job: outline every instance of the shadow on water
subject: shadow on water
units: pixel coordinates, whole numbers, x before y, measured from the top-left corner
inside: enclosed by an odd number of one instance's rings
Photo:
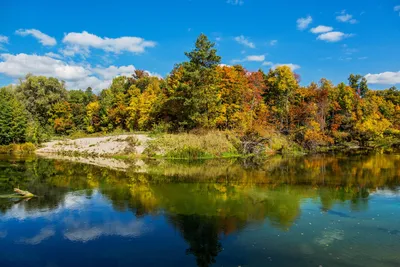
[[[318,155],[303,157],[288,157],[276,156],[255,164],[248,161],[234,160],[217,160],[197,162],[151,161],[141,168],[134,164],[124,172],[84,164],[37,158],[0,158],[0,194],[10,192],[16,186],[30,191],[41,197],[27,201],[16,202],[9,200],[0,200],[0,216],[7,216],[14,209],[28,213],[58,210],[67,207],[72,192],[79,192],[80,198],[91,199],[97,192],[111,204],[114,211],[133,213],[136,218],[142,218],[148,216],[164,216],[169,225],[178,231],[187,244],[186,254],[196,257],[197,266],[209,266],[216,263],[217,256],[223,252],[222,240],[230,235],[234,235],[253,225],[260,226],[266,222],[274,229],[285,234],[296,226],[303,212],[308,212],[304,205],[310,201],[317,204],[317,210],[313,206],[310,211],[349,220],[354,218],[354,212],[368,211],[370,196],[380,190],[395,193],[400,182],[400,155],[362,154],[353,156],[343,155]],[[345,203],[350,209],[345,211],[336,210],[335,205]],[[390,229],[386,232],[398,235],[398,230]]]

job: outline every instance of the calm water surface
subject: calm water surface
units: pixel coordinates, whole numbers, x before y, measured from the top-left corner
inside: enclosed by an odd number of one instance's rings
[[[277,157],[255,164],[251,162],[216,161],[184,163],[170,162],[153,162],[130,166],[125,172],[65,161],[36,158],[0,158],[0,194],[8,194],[16,186],[41,196],[30,200],[0,199],[0,266],[202,266],[400,266],[400,153],[387,155],[317,156],[285,159]]]

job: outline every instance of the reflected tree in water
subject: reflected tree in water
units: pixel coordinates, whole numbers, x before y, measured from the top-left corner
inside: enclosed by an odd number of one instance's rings
[[[221,231],[219,220],[220,218],[193,215],[174,215],[168,216],[169,221],[181,234],[190,247],[186,250],[186,254],[195,256],[197,265],[203,267],[209,266],[214,263],[217,256],[222,250],[222,246],[219,240],[219,235]]]

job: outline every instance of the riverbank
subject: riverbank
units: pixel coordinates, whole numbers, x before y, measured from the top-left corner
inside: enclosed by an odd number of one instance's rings
[[[67,139],[59,141],[53,141],[42,144],[40,148],[36,150],[36,154],[53,154],[69,156],[94,156],[111,157],[117,155],[127,155],[132,154],[140,156],[148,146],[148,142],[151,138],[143,134],[135,134],[129,135],[125,134],[123,135],[96,137],[92,137],[73,139]]]
[[[240,135],[234,132],[226,131],[204,131],[199,133],[161,134],[139,133],[126,133],[103,136],[79,136],[79,138],[72,136],[66,139],[55,140],[41,144],[36,151],[33,144],[10,145],[2,147],[3,154],[35,154],[49,158],[61,158],[116,169],[120,168],[125,169],[129,166],[122,166],[126,160],[139,159],[150,159],[154,158],[192,160],[202,159],[245,158],[249,157],[266,158],[274,154],[301,155],[312,153],[332,153],[356,151],[375,151],[390,152],[397,139],[386,138],[383,142],[375,142],[373,146],[362,148],[353,143],[345,143],[338,145],[326,147],[319,147],[318,150],[310,151],[306,150],[285,136],[277,134],[272,134],[262,137],[255,135]]]
[[[248,142],[241,140],[235,135],[228,132],[222,132],[214,131],[201,134],[190,134],[186,133],[176,134],[160,134],[156,135],[142,134],[127,134],[98,137],[91,137],[72,139],[67,139],[43,143],[36,153],[40,155],[56,155],[82,157],[100,157],[121,159],[138,158],[155,158],[178,159],[200,159],[223,158],[234,158],[247,156],[253,153],[263,154],[265,152],[272,153],[275,151],[264,144],[253,142],[252,149],[243,150],[243,146],[250,146]]]

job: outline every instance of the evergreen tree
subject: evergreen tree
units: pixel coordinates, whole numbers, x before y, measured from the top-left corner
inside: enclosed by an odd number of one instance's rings
[[[189,60],[176,66],[170,78],[170,91],[172,95],[167,105],[173,104],[177,106],[172,112],[172,116],[180,119],[179,124],[187,129],[198,127],[213,127],[216,123],[218,99],[218,92],[216,82],[216,74],[215,69],[218,65],[221,59],[218,55],[213,43],[211,43],[205,35],[201,34],[196,41],[194,50],[185,53]]]
[[[25,141],[25,137],[27,125],[27,113],[24,107],[20,101],[15,97],[15,92],[13,88],[1,88],[0,91],[0,144],[20,143]]]

